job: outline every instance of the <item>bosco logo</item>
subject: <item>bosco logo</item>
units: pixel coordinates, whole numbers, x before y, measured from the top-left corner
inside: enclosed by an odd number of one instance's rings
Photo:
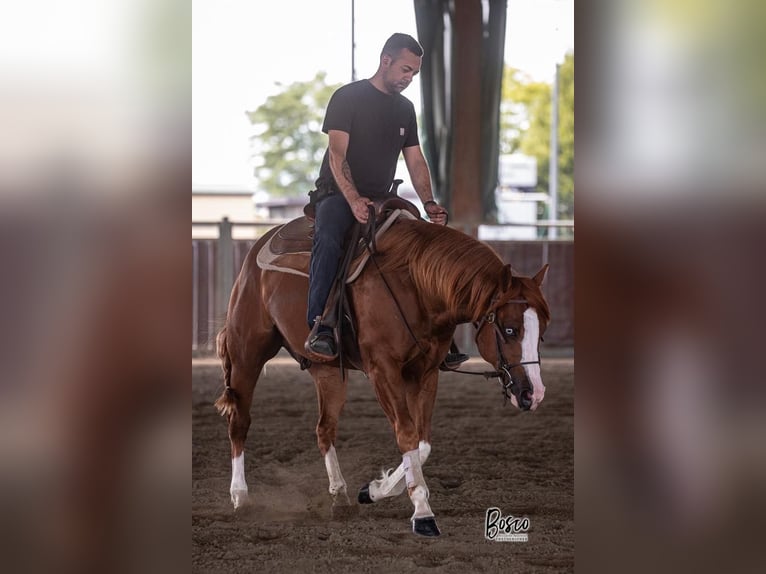
[[[486,510],[485,521],[485,538],[491,541],[503,541],[526,542],[528,539],[528,532],[530,525],[530,520],[526,517],[503,516],[499,508],[493,507]]]

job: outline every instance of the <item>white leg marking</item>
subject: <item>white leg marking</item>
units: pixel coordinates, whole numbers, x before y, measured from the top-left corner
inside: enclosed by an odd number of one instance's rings
[[[369,483],[369,492],[370,498],[374,501],[389,497],[397,496],[403,493],[406,487],[404,467],[402,462],[395,470],[384,472],[380,479],[374,480]],[[431,451],[431,444],[420,440],[419,445],[419,449],[421,465],[425,463],[429,456]]]
[[[414,512],[410,519],[413,520],[418,518],[435,517],[428,502],[429,494],[427,487],[418,485],[418,486],[414,488],[410,494],[410,498],[414,506]]]
[[[410,520],[418,518],[433,517],[434,515],[428,503],[429,493],[423,476],[419,448],[403,454],[403,465],[405,473],[405,477],[411,500],[414,506],[414,512]]]
[[[404,492],[406,486],[404,478],[404,469],[401,464],[394,470],[384,471],[382,477],[369,483],[369,493],[370,497],[373,501],[377,501],[381,499],[396,496]]]
[[[245,478],[244,461],[244,451],[237,457],[232,459],[232,477],[230,489],[231,499],[235,509],[239,508],[247,501],[248,495],[248,489]]]
[[[345,481],[342,476],[335,448],[331,445],[324,458],[326,468],[329,480],[329,491],[331,495],[335,496],[340,493],[346,494],[347,490],[347,486]]]
[[[423,441],[419,441],[419,449],[421,465],[425,464],[429,456],[431,451],[431,444]]]
[[[536,311],[530,308],[525,311],[523,316],[524,322],[524,337],[522,341],[522,362],[531,361],[539,361],[539,351],[538,347],[540,334],[539,321]],[[539,363],[531,365],[524,365],[527,376],[533,387],[533,403],[530,410],[535,410],[544,397],[545,389],[541,376],[540,367]]]

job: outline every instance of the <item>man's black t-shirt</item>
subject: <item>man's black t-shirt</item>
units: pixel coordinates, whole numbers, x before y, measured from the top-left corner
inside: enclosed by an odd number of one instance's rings
[[[394,178],[401,149],[419,144],[416,117],[413,104],[400,94],[387,95],[376,88],[367,80],[361,80],[341,87],[333,94],[328,105],[322,129],[326,134],[331,130],[339,130],[349,134],[349,143],[346,157],[357,189],[361,195],[371,198],[381,197],[387,193]],[[329,164],[329,149],[325,154],[316,184],[319,189],[329,186],[338,191]]]

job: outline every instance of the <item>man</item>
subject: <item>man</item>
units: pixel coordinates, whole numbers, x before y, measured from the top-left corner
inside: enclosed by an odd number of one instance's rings
[[[431,222],[446,225],[448,212],[434,201],[429,170],[420,148],[414,105],[400,94],[420,71],[423,49],[414,37],[396,32],[387,40],[381,52],[378,70],[372,78],[347,84],[334,93],[328,105],[322,131],[328,134],[329,142],[316,184],[321,197],[315,207],[315,227],[310,269],[307,319],[311,333],[304,346],[313,360],[328,361],[337,356],[336,342],[330,329],[317,323],[323,313],[343,252],[344,237],[355,220],[366,224],[368,217],[368,204],[387,195],[395,175],[398,156],[402,153],[412,182]]]

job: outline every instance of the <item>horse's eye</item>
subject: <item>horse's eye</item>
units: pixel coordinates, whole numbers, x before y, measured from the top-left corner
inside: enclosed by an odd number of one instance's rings
[[[505,335],[508,336],[515,337],[517,334],[516,330],[514,328],[510,327],[506,327],[505,330]]]

